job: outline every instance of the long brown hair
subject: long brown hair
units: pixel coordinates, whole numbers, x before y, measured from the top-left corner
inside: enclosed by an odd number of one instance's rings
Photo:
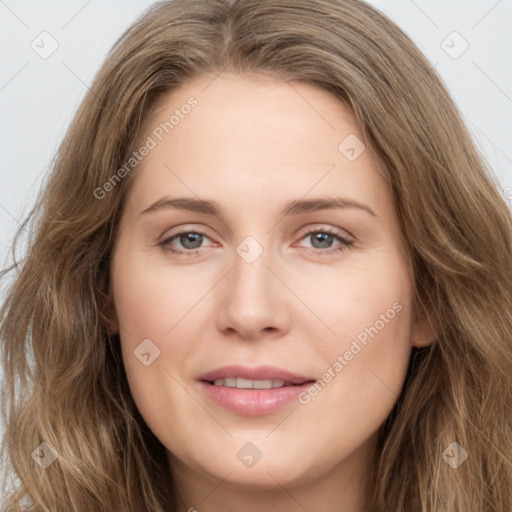
[[[113,178],[132,153],[141,126],[156,98],[202,73],[257,72],[313,84],[331,92],[351,108],[390,185],[414,272],[414,301],[437,333],[434,345],[412,352],[405,388],[381,431],[372,471],[368,510],[375,512],[503,512],[512,510],[512,218],[491,170],[475,146],[438,74],[409,38],[383,14],[360,0],[175,0],[155,4],[117,41],[90,87],[58,151],[51,174],[35,206],[19,230],[14,243],[30,227],[26,256],[2,273],[17,271],[0,312],[3,359],[2,412],[6,428],[2,446],[4,484],[2,509],[54,512],[62,510],[124,512],[130,510],[163,512],[174,507],[175,491],[163,447],[141,419],[130,394],[120,354],[119,337],[110,335],[105,308],[111,250],[124,197],[133,178],[131,174],[118,181],[105,198],[98,198],[98,188]],[[445,452],[461,446],[469,457],[456,469],[446,462]],[[35,463],[34,449],[49,457],[50,447],[59,455],[45,470]]]

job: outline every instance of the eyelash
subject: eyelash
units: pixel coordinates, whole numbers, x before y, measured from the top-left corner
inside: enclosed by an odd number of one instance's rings
[[[331,235],[333,236],[341,242],[340,246],[326,250],[311,248],[315,254],[323,256],[329,254],[340,252],[341,253],[353,246],[354,242],[347,239],[339,235],[335,230],[328,228],[317,229],[313,229],[305,233],[300,239],[301,240],[313,234],[319,233]],[[169,245],[171,241],[182,235],[191,233],[200,235],[209,238],[206,233],[198,229],[192,230],[184,230],[174,234],[156,245],[160,246],[164,250],[181,257],[194,257],[201,249],[185,250],[180,250],[172,249]]]

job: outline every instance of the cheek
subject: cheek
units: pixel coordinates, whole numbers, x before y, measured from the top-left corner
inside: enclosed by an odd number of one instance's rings
[[[380,262],[358,268],[343,269],[343,279],[323,279],[322,295],[311,294],[311,309],[316,310],[332,331],[317,339],[315,350],[323,362],[321,381],[302,397],[302,402],[312,415],[318,414],[329,420],[320,427],[327,437],[331,425],[347,428],[348,436],[353,438],[353,444],[367,437],[379,427],[389,414],[399,396],[407,370],[411,348],[410,339],[412,307],[411,282],[405,266],[398,258],[390,253],[388,258],[381,257]],[[349,427],[357,424],[357,429]]]
[[[146,417],[151,415],[157,395],[163,392],[171,403],[180,393],[179,386],[172,376],[182,380],[175,369],[182,369],[182,363],[190,358],[190,354],[199,351],[200,338],[197,331],[198,317],[203,311],[197,307],[201,298],[212,285],[205,280],[207,276],[197,273],[194,277],[178,266],[172,268],[150,262],[155,259],[144,253],[124,251],[120,246],[113,261],[112,274],[114,303],[119,326],[123,361],[132,395],[140,410]]]
[[[185,315],[191,310],[208,288],[208,283],[204,280],[206,276],[184,271],[180,266],[170,267],[161,262],[155,264],[156,257],[149,254],[133,252],[119,255],[114,261],[113,270],[113,290],[116,313],[122,329],[133,338],[144,338],[153,336],[158,339],[164,338]]]
[[[380,307],[376,304],[366,304],[373,314],[360,315],[362,323],[356,323],[352,320],[347,330],[351,334],[340,339],[336,347],[331,346],[324,352],[329,357],[322,380],[326,387],[330,386],[332,391],[328,396],[334,403],[350,405],[350,410],[355,411],[365,409],[369,410],[389,407],[399,396],[407,368],[411,349],[409,338],[411,306],[407,296],[390,305],[383,303],[385,307]],[[323,393],[323,389],[319,389],[319,394]]]
[[[375,312],[385,314],[386,308],[382,309],[378,303],[366,302],[366,308],[372,313],[360,314],[357,323],[364,318],[362,324],[357,325],[349,315],[347,323],[354,335],[338,338],[337,346],[323,346],[322,358],[324,362],[324,371],[319,381],[300,397],[301,406],[295,420],[303,426],[295,433],[308,439],[310,453],[315,453],[315,463],[318,468],[333,466],[338,461],[349,456],[355,447],[361,446],[377,432],[392,410],[399,396],[406,375],[410,353],[408,340],[410,308],[405,296],[401,303],[402,308],[387,324],[382,320],[375,322]],[[389,318],[396,311],[392,309],[388,311]],[[315,432],[312,436],[307,432]]]
[[[352,341],[357,338],[362,346],[374,339],[389,340],[384,343],[374,345],[374,351],[386,350],[396,344],[396,349],[408,340],[410,328],[410,310],[412,283],[406,267],[396,251],[375,251],[366,257],[362,256],[355,264],[351,259],[336,269],[326,266],[318,269],[313,276],[305,272],[295,285],[294,290],[304,301],[329,330],[324,329],[322,335],[315,343],[318,350],[331,357],[349,350]],[[379,357],[384,356],[382,352]]]

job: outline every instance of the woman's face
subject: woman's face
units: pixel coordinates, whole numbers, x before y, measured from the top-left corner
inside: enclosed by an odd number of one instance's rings
[[[185,478],[263,489],[294,488],[337,477],[358,478],[367,472],[378,430],[394,406],[403,384],[412,346],[426,344],[428,336],[413,322],[412,283],[390,190],[376,170],[376,163],[350,111],[328,92],[304,83],[290,83],[262,76],[219,75],[197,78],[162,98],[144,127],[135,178],[126,198],[112,259],[112,293],[126,371],[132,395],[145,421],[166,448],[173,471]]]

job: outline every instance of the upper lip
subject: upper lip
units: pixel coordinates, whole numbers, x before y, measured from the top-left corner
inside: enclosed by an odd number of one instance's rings
[[[210,371],[199,376],[198,380],[213,382],[217,379],[240,377],[252,380],[280,380],[294,384],[301,384],[305,382],[317,380],[315,378],[306,376],[298,375],[281,368],[272,366],[261,366],[252,368],[239,365],[229,365]]]

